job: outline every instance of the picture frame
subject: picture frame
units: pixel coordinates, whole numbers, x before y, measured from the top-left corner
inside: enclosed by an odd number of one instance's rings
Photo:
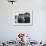
[[[32,13],[34,12],[27,10],[22,10],[20,11],[15,11],[14,18],[14,25],[17,26],[32,26],[33,22],[33,14]]]

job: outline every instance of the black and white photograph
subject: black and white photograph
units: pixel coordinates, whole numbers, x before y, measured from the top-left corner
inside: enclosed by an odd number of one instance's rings
[[[23,12],[17,13],[19,12],[16,13],[14,19],[15,17],[15,25],[32,25],[32,12],[25,11],[27,12]]]

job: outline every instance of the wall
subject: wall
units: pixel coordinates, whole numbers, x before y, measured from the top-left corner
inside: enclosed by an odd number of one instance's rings
[[[32,39],[37,40],[37,41],[44,40],[42,41],[46,40],[46,35],[45,37],[46,33],[46,1],[44,0],[17,0],[16,4],[15,2],[13,6],[12,4],[7,2],[7,0],[0,0],[0,40],[8,40],[15,39],[17,36],[18,32],[25,32],[30,34]],[[31,26],[15,26],[13,23],[13,12],[17,10],[33,10],[33,25]]]

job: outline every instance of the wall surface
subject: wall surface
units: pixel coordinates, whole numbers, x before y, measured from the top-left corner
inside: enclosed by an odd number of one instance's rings
[[[0,0],[0,40],[12,40],[10,39],[14,40],[15,40],[15,39],[17,36],[18,32],[25,32],[30,34],[32,39],[35,40],[40,41],[41,40],[45,41],[43,40],[46,40],[46,0],[17,0],[16,3],[15,2],[13,6],[10,2],[7,2],[7,0]],[[14,26],[13,21],[13,12],[17,10],[33,10],[33,25],[31,26]]]

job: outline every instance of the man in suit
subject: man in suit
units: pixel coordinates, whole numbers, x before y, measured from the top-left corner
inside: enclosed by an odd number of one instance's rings
[[[25,23],[30,23],[30,13],[26,12],[25,15],[24,19],[25,17]]]
[[[24,20],[24,14],[19,14],[18,19],[18,23],[24,23],[25,18]]]

